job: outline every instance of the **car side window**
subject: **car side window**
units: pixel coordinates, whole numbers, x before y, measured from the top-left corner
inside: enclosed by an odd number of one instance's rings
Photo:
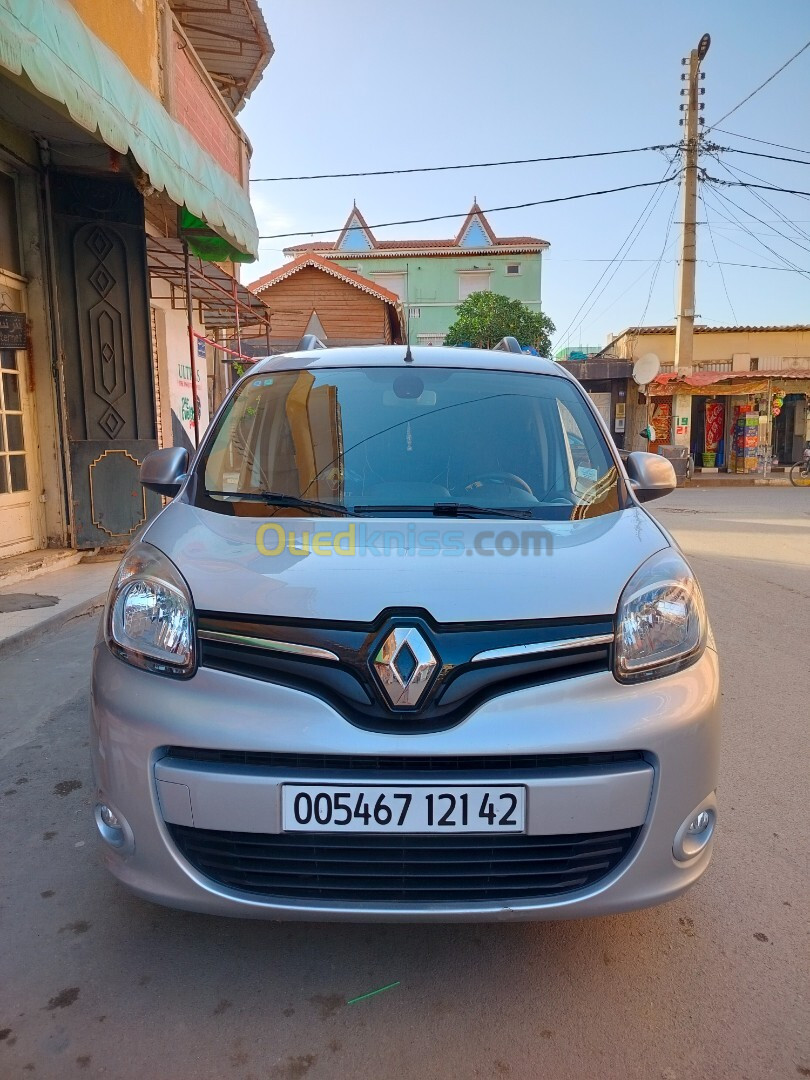
[[[588,491],[599,478],[599,469],[592,459],[587,442],[577,421],[564,403],[559,401],[558,406],[565,439],[565,445],[571,481],[571,490],[580,496]]]

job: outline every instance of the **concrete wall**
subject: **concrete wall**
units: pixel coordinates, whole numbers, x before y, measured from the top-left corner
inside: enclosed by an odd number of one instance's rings
[[[757,359],[759,369],[810,368],[810,330],[789,330],[785,331],[744,331],[695,333],[694,338],[694,365],[718,362],[732,362],[732,370],[750,370],[750,359]],[[655,353],[663,365],[673,364],[675,355],[675,334],[641,334],[634,338],[624,335],[614,343],[615,355],[634,360],[647,353]]]
[[[186,310],[172,309],[170,301],[153,297],[151,304],[155,312],[155,331],[159,388],[161,440],[163,446],[185,446],[191,450],[194,446],[194,428],[191,410],[192,402],[190,363]],[[209,424],[208,367],[205,344],[197,342],[198,350],[196,355],[197,393],[199,400],[199,430],[201,436]],[[155,279],[152,292],[169,292],[167,283]],[[196,314],[193,321],[195,331],[204,335],[205,326]]]
[[[69,0],[87,27],[119,56],[136,79],[156,97],[160,96],[158,53],[158,0]]]

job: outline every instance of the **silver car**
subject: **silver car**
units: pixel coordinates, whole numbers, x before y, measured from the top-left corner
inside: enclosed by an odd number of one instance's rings
[[[552,362],[515,352],[392,346],[301,351],[260,361],[234,387],[192,459],[178,447],[154,452],[141,467],[144,486],[173,498],[132,544],[113,581],[94,654],[91,741],[97,786],[96,821],[107,867],[132,891],[158,903],[223,915],[277,919],[416,920],[554,919],[620,912],[670,900],[695,883],[709,863],[715,826],[719,735],[718,661],[699,585],[675,542],[642,506],[676,486],[672,466],[663,457],[631,452],[623,463],[599,415],[576,380]]]

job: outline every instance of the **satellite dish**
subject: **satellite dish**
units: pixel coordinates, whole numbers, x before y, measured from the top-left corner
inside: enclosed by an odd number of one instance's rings
[[[634,363],[632,373],[633,380],[640,386],[644,386],[653,381],[660,371],[660,361],[658,357],[655,353],[648,353],[643,355]]]

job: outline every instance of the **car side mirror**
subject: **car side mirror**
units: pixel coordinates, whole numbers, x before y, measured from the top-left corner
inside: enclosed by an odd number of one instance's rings
[[[671,462],[661,455],[640,451],[628,453],[625,464],[634,494],[640,502],[647,502],[671,493],[677,486],[677,477]]]
[[[140,482],[147,489],[161,495],[174,496],[179,491],[188,469],[189,456],[186,448],[176,447],[154,450],[144,458],[140,471]]]

